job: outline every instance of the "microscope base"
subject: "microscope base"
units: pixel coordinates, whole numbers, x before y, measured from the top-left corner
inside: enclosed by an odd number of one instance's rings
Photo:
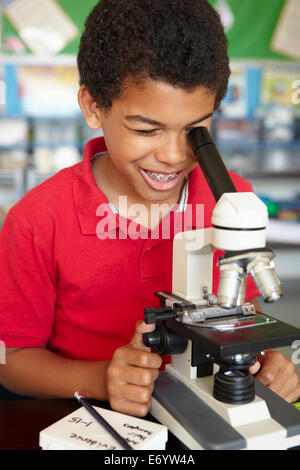
[[[162,423],[168,427],[170,431],[190,449],[195,450],[201,449],[210,450],[274,449],[281,450],[300,445],[300,412],[294,408],[256,380],[256,397],[250,409],[248,405],[226,405],[214,399],[208,403],[207,394],[209,390],[211,379],[207,377],[204,381],[204,391],[199,387],[197,391],[191,390],[190,386],[170,372],[171,366],[168,370],[161,372],[156,384],[152,399],[151,414]],[[231,417],[221,412],[222,407],[233,410]],[[203,383],[202,379],[191,379],[194,388],[195,382]],[[244,407],[248,407],[249,423],[245,422],[247,414]],[[257,410],[257,418],[253,412],[255,406]],[[212,405],[214,400],[217,406]]]

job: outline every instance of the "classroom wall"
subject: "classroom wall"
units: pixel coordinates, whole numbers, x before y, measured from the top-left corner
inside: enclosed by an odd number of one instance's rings
[[[286,57],[276,53],[271,50],[270,45],[271,40],[282,9],[286,0],[226,0],[235,17],[235,21],[233,27],[226,33],[229,41],[229,54],[231,58],[248,58],[271,59],[285,59]],[[211,4],[215,6],[219,0],[209,0]]]
[[[271,59],[285,59],[285,57],[270,50],[270,42],[281,11],[284,4],[285,0],[226,0],[235,17],[235,21],[233,26],[227,33],[229,41],[229,53],[232,58],[248,58]],[[98,0],[57,0],[59,3],[71,17],[81,32],[83,30],[85,19]],[[79,37],[64,48],[61,54],[76,54],[78,49]],[[16,34],[16,31],[6,18],[4,18],[3,25],[3,31],[4,35],[11,33]],[[220,0],[209,0],[211,4],[215,6]]]

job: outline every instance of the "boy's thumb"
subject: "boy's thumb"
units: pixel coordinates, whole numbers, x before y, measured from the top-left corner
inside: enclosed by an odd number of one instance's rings
[[[261,366],[260,362],[258,361],[256,361],[254,365],[250,366],[248,370],[251,375],[254,375],[260,370]]]
[[[261,351],[256,357],[256,361],[254,365],[253,365],[248,369],[250,373],[250,374],[254,375],[258,373],[258,372],[261,368],[265,358],[265,352]]]
[[[129,344],[135,348],[137,349],[141,349],[145,350],[150,351],[150,348],[149,348],[144,345],[143,339],[143,335],[144,333],[148,333],[155,330],[156,325],[154,324],[147,324],[143,321],[142,320],[138,322],[137,321],[135,332]]]

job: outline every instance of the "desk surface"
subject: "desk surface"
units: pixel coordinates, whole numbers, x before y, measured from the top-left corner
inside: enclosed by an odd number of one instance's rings
[[[39,432],[82,406],[74,399],[29,400],[0,401],[0,450],[42,450],[39,446]],[[186,448],[176,437],[169,433],[169,437],[166,448],[167,450],[172,451],[185,450]],[[89,400],[93,405],[105,408],[109,408],[108,403],[94,400]],[[147,415],[146,419],[157,421],[151,415]]]
[[[39,434],[41,430],[54,423],[68,414],[78,409],[81,406],[73,399],[53,399],[49,400],[34,400],[8,401],[0,402],[0,450],[40,450],[39,443]]]
[[[0,402],[0,450],[42,450],[39,446],[39,435],[40,431],[81,407],[75,399],[52,399],[50,400],[26,400],[6,401]],[[186,448],[176,437],[169,433],[169,439],[165,450],[171,451],[186,450]],[[107,402],[90,401],[96,406],[108,408]],[[149,414],[146,419],[153,419]],[[294,449],[300,450],[300,446]]]

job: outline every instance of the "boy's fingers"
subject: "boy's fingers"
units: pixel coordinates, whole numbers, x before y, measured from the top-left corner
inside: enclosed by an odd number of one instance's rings
[[[259,371],[261,367],[261,363],[258,361],[256,361],[254,365],[253,365],[248,369],[250,374],[254,375]]]
[[[142,349],[138,349],[130,345],[128,346],[122,347],[117,350],[114,355],[114,363],[116,367],[113,367],[113,364],[110,366],[117,369],[121,366],[123,368],[126,366],[134,366],[140,368],[148,368],[152,369],[153,368],[158,369],[161,365],[162,360],[158,354],[147,351]]]
[[[155,324],[147,324],[143,321],[142,320],[138,322],[137,321],[135,332],[129,344],[135,348],[138,349],[143,349],[149,352],[149,348],[148,348],[144,345],[143,338],[143,334],[146,333],[151,332],[155,330]]]
[[[125,383],[134,384],[143,387],[148,387],[152,385],[158,377],[159,373],[158,368],[147,368],[147,369],[129,366],[130,367],[125,368],[123,374],[123,379]]]
[[[113,391],[112,395],[115,400],[125,400],[137,403],[146,403],[150,400],[151,396],[154,386],[152,383],[151,386],[147,387],[138,386],[133,384],[123,384],[122,386],[117,388]]]
[[[149,411],[151,402],[150,403],[150,399],[147,403],[142,403],[142,404],[134,402],[132,402],[128,400],[111,399],[110,402],[111,408],[114,410],[124,414],[140,417],[142,417],[146,416]]]
[[[261,369],[265,359],[265,351],[264,353],[263,351],[256,355],[256,361],[254,365],[250,366],[248,370],[249,370],[250,374],[254,375],[257,374],[260,369]]]

